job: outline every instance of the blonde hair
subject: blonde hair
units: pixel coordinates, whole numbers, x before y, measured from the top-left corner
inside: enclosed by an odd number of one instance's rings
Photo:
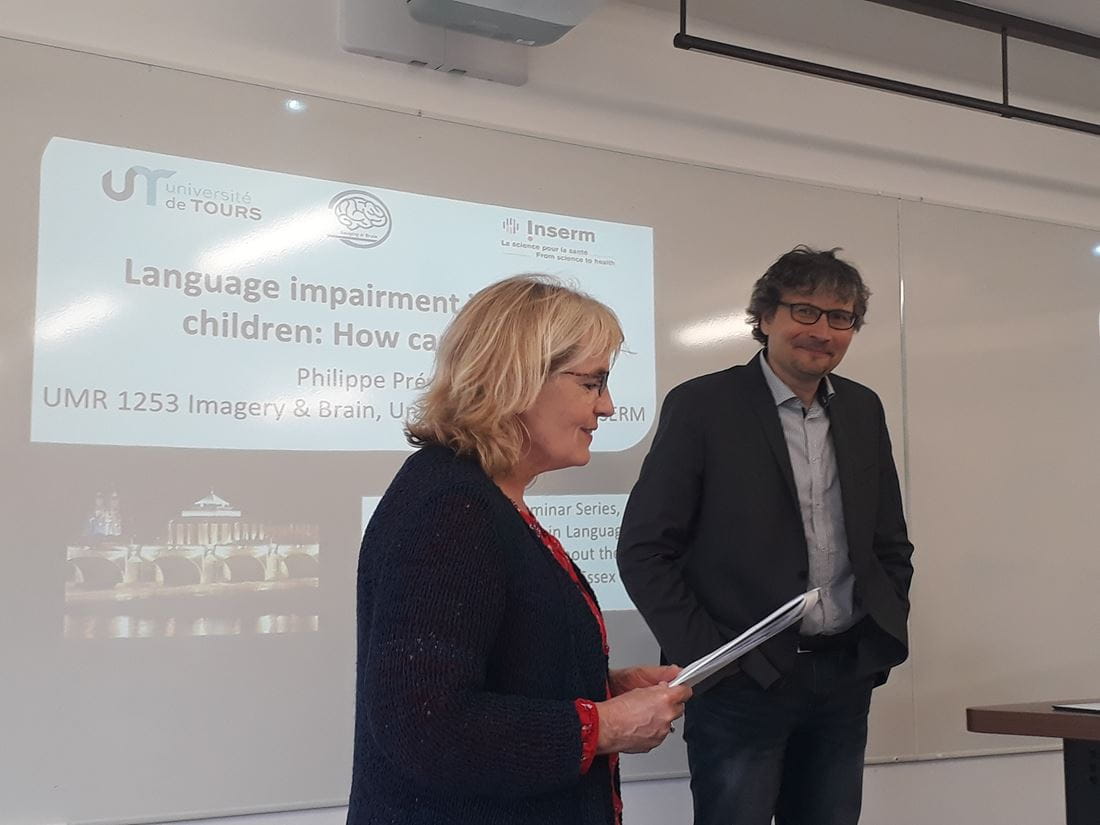
[[[405,427],[406,438],[413,446],[444,445],[461,454],[475,457],[490,476],[497,477],[510,471],[521,458],[527,432],[518,416],[532,407],[544,383],[552,376],[593,357],[618,354],[623,338],[620,323],[611,308],[548,275],[524,274],[500,281],[477,292],[454,318],[441,337],[433,375],[426,393],[418,400]]]

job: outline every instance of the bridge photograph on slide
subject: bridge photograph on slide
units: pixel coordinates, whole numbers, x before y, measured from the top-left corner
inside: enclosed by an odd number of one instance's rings
[[[125,492],[98,489],[85,503],[88,515],[83,519],[79,500],[65,517],[76,529],[66,552],[64,635],[67,639],[136,638],[235,635],[315,631],[319,628],[319,525],[302,522],[285,524],[258,518],[213,493],[173,511],[167,503],[138,512],[129,505]],[[149,512],[164,516],[159,526],[146,522]]]

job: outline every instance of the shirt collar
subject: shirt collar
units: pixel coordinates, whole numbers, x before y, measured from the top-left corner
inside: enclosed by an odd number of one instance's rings
[[[766,350],[762,350],[759,358],[762,372],[775,401],[776,407],[781,405],[793,398],[797,398],[796,394],[776,375],[766,358]],[[828,376],[825,376],[817,394],[817,400],[826,408],[835,394],[835,390]]]

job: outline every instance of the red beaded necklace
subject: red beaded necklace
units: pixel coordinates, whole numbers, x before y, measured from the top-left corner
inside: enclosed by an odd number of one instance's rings
[[[587,587],[582,584],[577,567],[572,562],[558,538],[544,528],[531,511],[512,501],[513,505],[524,521],[578,588],[598,625],[604,654],[609,655],[606,625],[597,603]],[[611,790],[615,825],[621,825],[622,802],[614,781],[619,759],[619,754],[610,754],[608,759],[611,778]],[[611,699],[612,695],[609,682],[605,682],[606,698]]]

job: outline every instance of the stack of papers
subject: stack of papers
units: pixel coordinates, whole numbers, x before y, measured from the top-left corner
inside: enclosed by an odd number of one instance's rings
[[[673,686],[683,684],[694,686],[725,667],[743,655],[802,619],[806,613],[817,605],[820,598],[820,590],[815,588],[792,599],[732,640],[687,666],[669,684]]]

